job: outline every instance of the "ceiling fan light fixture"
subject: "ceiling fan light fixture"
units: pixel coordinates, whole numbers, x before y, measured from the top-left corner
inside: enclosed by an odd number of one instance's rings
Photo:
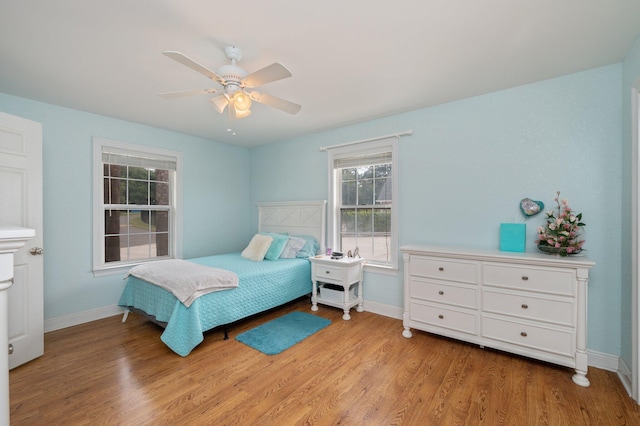
[[[249,96],[241,91],[239,91],[234,94],[232,98],[234,107],[237,111],[249,111],[252,102]]]
[[[251,110],[247,109],[248,110],[238,110],[236,109],[235,113],[235,117],[239,119],[242,118],[248,117],[251,113]]]

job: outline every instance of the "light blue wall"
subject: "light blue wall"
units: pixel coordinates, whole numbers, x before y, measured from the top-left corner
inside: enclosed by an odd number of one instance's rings
[[[184,165],[184,257],[196,257],[240,249],[252,234],[246,225],[251,221],[249,153],[247,149],[241,148],[52,105],[0,94],[0,111],[41,122],[43,126],[44,229],[44,286],[45,320],[117,304],[124,282],[120,275],[98,278],[92,276],[92,159],[93,137],[98,137],[163,148],[182,152]]]
[[[632,319],[633,315],[632,308],[632,269],[633,265],[632,252],[632,235],[630,231],[632,224],[632,185],[632,135],[631,88],[636,87],[640,92],[640,36],[629,51],[622,65],[623,69],[622,99],[623,109],[623,141],[622,164],[623,175],[622,184],[622,256],[621,260],[622,276],[621,301],[622,305],[621,326],[622,345],[621,352],[621,357],[628,367],[632,367],[633,363],[632,356]]]
[[[400,244],[421,243],[497,248],[499,222],[519,220],[518,203],[523,196],[541,200],[550,208],[556,189],[571,202],[572,208],[585,214],[587,255],[598,264],[592,271],[589,289],[589,349],[612,354],[621,354],[621,333],[628,338],[621,321],[623,297],[621,269],[629,267],[622,254],[622,219],[623,163],[629,159],[623,148],[623,76],[639,72],[637,43],[625,64],[617,64],[499,92],[307,136],[249,150],[47,104],[0,94],[0,110],[43,123],[45,239],[45,320],[116,304],[124,282],[118,277],[94,278],[91,272],[91,149],[94,136],[183,151],[185,165],[185,258],[241,249],[255,230],[257,201],[327,199],[327,155],[319,147],[412,129],[413,135],[400,140]],[[365,297],[370,301],[402,308],[402,270],[395,275],[366,274]],[[535,229],[544,219],[539,215],[528,221],[528,250],[534,250]]]
[[[620,325],[621,305],[621,184],[622,138],[621,63],[520,87],[333,130],[257,148],[251,150],[252,200],[327,199],[327,152],[320,152],[319,147],[411,130],[414,135],[402,138],[399,150],[400,181],[399,206],[400,245],[415,243],[498,248],[499,224],[506,221],[520,220],[519,200],[525,197],[541,200],[550,208],[557,189],[576,211],[583,213],[586,224],[586,254],[598,264],[592,271],[589,289],[589,349],[619,355],[621,347]],[[367,300],[402,308],[402,271],[395,276],[366,273],[364,294]],[[540,214],[527,222],[527,249],[533,251],[536,228],[544,221]]]

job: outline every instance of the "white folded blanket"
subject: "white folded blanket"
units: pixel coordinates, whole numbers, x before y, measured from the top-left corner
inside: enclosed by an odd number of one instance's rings
[[[238,286],[238,276],[233,272],[222,269],[210,267],[179,259],[171,259],[142,264],[134,267],[126,274],[125,279],[130,275],[154,284],[169,291],[175,296],[188,308],[195,299],[203,295],[216,291],[234,288]]]

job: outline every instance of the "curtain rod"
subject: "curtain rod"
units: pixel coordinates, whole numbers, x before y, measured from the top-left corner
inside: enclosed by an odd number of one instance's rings
[[[403,132],[382,136],[366,139],[355,141],[348,142],[340,144],[327,147],[320,147],[320,151],[325,151],[329,149],[352,145],[380,140],[389,138],[394,137],[398,138],[402,136],[412,135],[412,130],[408,130]]]

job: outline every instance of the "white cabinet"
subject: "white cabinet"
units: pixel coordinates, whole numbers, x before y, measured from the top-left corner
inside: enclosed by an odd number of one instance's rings
[[[404,261],[404,295],[403,336],[409,338],[413,335],[409,329],[414,328],[573,368],[577,371],[572,380],[582,386],[588,386],[587,371],[586,337],[587,287],[589,269],[596,264],[585,257],[562,257],[540,253],[514,253],[472,249],[417,246],[405,246],[401,248]]]
[[[329,256],[316,256],[308,258],[312,264],[312,279],[313,283],[312,298],[312,311],[318,311],[317,303],[319,303],[344,309],[343,320],[350,320],[350,308],[357,305],[357,312],[363,312],[363,296],[362,289],[363,267],[364,259],[360,258],[351,258],[333,259]],[[327,284],[341,287],[341,291],[332,290]]]

